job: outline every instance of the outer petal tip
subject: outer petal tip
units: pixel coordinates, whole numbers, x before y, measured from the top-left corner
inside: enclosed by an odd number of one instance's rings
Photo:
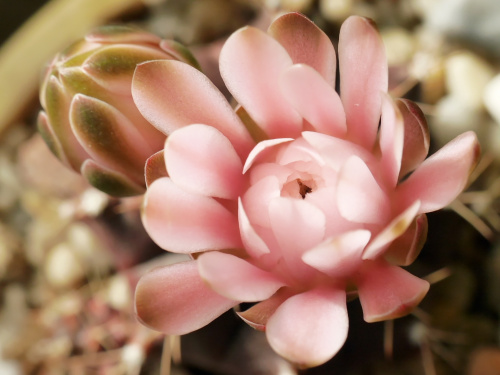
[[[430,286],[428,282],[419,278],[396,266],[392,266],[386,263],[366,263],[366,268],[357,282],[358,288],[358,292],[364,315],[365,322],[374,322],[397,318],[408,314],[425,296]]]
[[[204,326],[238,303],[227,299],[213,291],[203,282],[198,273],[196,261],[188,261],[152,270],[141,278],[137,286],[135,297],[136,314],[143,323],[156,330],[170,334],[179,335],[189,333]]]
[[[346,305],[346,295],[344,291],[327,289],[315,289],[291,297],[281,304],[268,321],[266,332],[271,347],[282,356],[303,367],[313,367],[324,363],[333,357],[343,345],[346,339],[348,330],[348,319]]]

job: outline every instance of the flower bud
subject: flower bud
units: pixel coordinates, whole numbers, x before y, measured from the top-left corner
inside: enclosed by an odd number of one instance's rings
[[[41,85],[40,98],[43,109],[38,116],[38,128],[49,148],[65,165],[82,174],[91,185],[113,196],[128,196],[142,194],[145,190],[144,167],[147,158],[163,148],[166,136],[154,127],[141,115],[133,101],[131,92],[132,78],[137,64],[152,60],[178,60],[199,68],[198,63],[186,48],[174,41],[166,40],[138,29],[126,26],[106,26],[97,29],[56,56],[47,69]]]

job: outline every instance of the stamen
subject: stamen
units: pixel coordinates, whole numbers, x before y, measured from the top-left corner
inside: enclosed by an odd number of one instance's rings
[[[296,180],[299,186],[299,192],[303,199],[305,199],[306,194],[312,192],[312,188],[303,183],[300,179],[298,179]]]

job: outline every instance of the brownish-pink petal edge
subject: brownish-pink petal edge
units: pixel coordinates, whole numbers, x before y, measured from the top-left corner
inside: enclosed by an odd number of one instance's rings
[[[132,87],[132,94],[134,101],[142,115],[153,125],[167,135],[179,128],[193,124],[203,124],[212,126],[220,131],[229,139],[240,156],[244,159],[253,147],[254,142],[246,129],[223,95],[205,75],[190,65],[178,61],[166,60],[152,61],[137,65],[135,72]]]
[[[203,327],[228,310],[238,304],[238,302],[229,300],[216,293],[205,284],[199,275],[196,261],[188,261],[154,269],[143,276],[137,285],[135,296],[136,313],[141,322],[153,329],[172,335],[180,335],[188,333]]]
[[[321,74],[331,87],[335,87],[336,61],[336,55],[335,50],[328,36],[310,20],[302,14],[296,13],[288,13],[275,19],[268,29],[268,33],[282,45],[286,49],[294,64],[304,63],[312,67]]]
[[[402,178],[408,173],[414,170],[426,157],[428,153],[430,144],[430,135],[429,130],[425,116],[417,104],[407,99],[397,99],[396,104],[402,114],[404,123],[404,143],[402,160],[400,173],[399,177]]]
[[[392,264],[403,266],[407,266],[413,263],[413,262],[417,257],[422,249],[426,241],[428,232],[428,223],[426,214],[422,214],[417,216],[410,226],[405,232],[404,234],[394,240],[387,249],[384,254],[385,259],[389,261]]]

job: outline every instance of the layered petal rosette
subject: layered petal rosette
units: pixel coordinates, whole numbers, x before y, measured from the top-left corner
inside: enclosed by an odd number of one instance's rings
[[[146,159],[163,148],[165,135],[153,127],[139,112],[133,102],[131,91],[132,77],[137,64],[145,61],[162,59],[183,61],[197,67],[197,63],[186,48],[173,41],[163,40],[156,36],[134,28],[125,26],[106,26],[97,29],[56,56],[47,69],[41,86],[40,100],[44,110],[40,112],[38,119],[39,131],[54,154],[67,166],[82,174],[95,187],[113,196],[125,196],[141,194],[145,191],[144,168]]]
[[[426,213],[447,206],[463,189],[480,153],[474,132],[461,135],[427,159],[429,135],[424,116],[415,104],[406,100],[392,100],[387,93],[387,65],[381,38],[369,20],[352,16],[341,27],[339,47],[340,97],[335,90],[336,54],[328,37],[303,15],[291,13],[274,20],[267,33],[249,26],[239,30],[226,41],[220,56],[220,69],[225,83],[238,104],[234,111],[219,91],[202,73],[186,64],[175,61],[148,62],[137,66],[133,84],[133,98],[144,117],[169,135],[164,150],[167,177],[156,178],[158,168],[151,168],[142,219],[151,237],[165,250],[193,255],[191,261],[153,270],[139,281],[136,293],[137,316],[150,327],[171,334],[183,334],[198,329],[240,302],[254,303],[250,309],[238,313],[249,325],[265,331],[270,345],[282,356],[303,366],[316,366],[330,359],[342,347],[348,331],[347,294],[358,294],[367,323],[405,316],[425,296],[430,284],[399,267],[411,264],[421,249],[427,233]]]

